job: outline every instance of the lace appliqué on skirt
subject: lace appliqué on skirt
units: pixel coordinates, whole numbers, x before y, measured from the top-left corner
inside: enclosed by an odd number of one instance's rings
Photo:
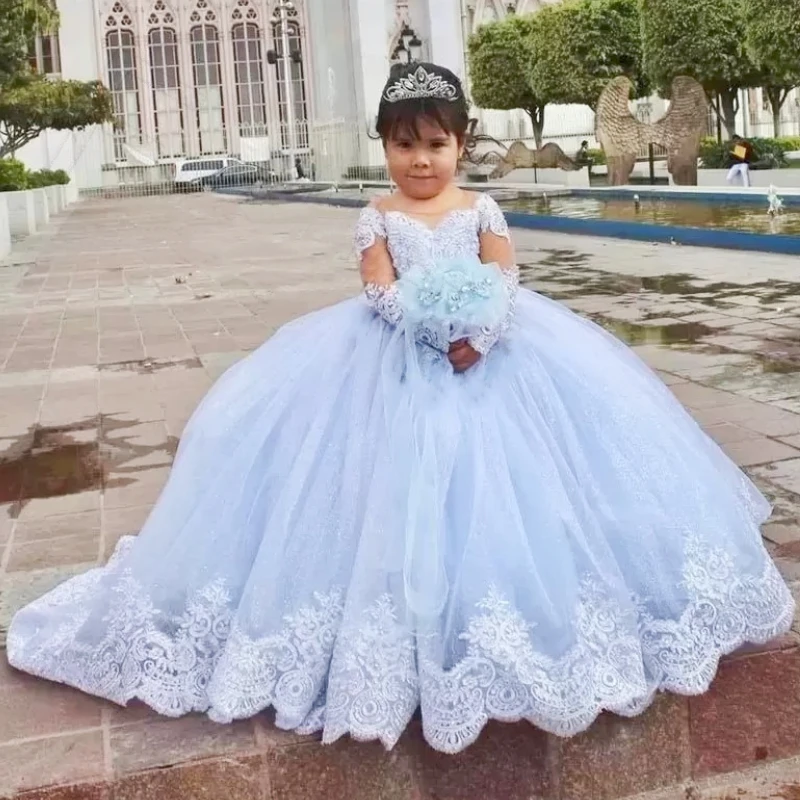
[[[500,589],[491,589],[461,633],[466,652],[453,666],[444,670],[436,659],[434,639],[418,635],[400,622],[392,598],[385,594],[360,612],[345,615],[344,588],[335,586],[285,618],[282,630],[256,639],[236,620],[236,606],[222,584],[214,581],[189,597],[179,615],[161,610],[123,567],[129,540],[123,540],[110,564],[68,581],[30,607],[47,619],[60,612],[63,622],[43,640],[39,630],[8,638],[9,659],[13,665],[123,704],[136,697],[168,717],[202,710],[221,723],[250,716],[274,705],[279,726],[307,733],[323,729],[326,743],[348,733],[359,739],[378,739],[391,748],[421,702],[425,737],[436,750],[458,752],[474,741],[489,718],[510,721],[525,719],[552,733],[571,736],[587,728],[604,708],[624,715],[642,712],[659,689],[695,695],[708,689],[720,657],[746,642],[766,642],[789,629],[795,604],[771,561],[766,559],[762,575],[740,576],[727,556],[693,539],[687,543],[683,585],[690,600],[679,619],[657,619],[649,613],[646,597],[623,605],[594,580],[584,582],[572,624],[576,642],[558,660],[537,653],[534,632]],[[104,585],[110,590],[104,618],[89,620],[89,601]]]

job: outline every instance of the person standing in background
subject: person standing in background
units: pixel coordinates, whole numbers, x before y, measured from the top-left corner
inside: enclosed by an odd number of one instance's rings
[[[750,188],[750,165],[752,161],[753,151],[752,145],[748,141],[737,135],[734,135],[731,141],[730,157],[732,165],[727,176],[727,182],[732,185],[738,176],[741,176],[742,182],[745,188]]]

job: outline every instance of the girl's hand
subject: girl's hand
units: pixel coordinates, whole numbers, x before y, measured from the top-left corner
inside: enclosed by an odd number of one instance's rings
[[[460,340],[451,344],[448,357],[455,372],[459,373],[464,372],[476,364],[480,358],[480,354],[470,346],[467,340]]]

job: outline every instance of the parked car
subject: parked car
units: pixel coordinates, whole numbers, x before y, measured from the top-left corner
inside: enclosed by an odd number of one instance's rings
[[[201,189],[227,188],[265,184],[277,183],[280,177],[274,172],[266,168],[250,164],[240,164],[229,166],[213,174],[198,178],[193,182],[192,186]]]
[[[177,189],[188,189],[191,184],[199,179],[213,175],[226,168],[243,164],[240,159],[229,157],[220,156],[218,157],[194,158],[176,161],[175,183]]]

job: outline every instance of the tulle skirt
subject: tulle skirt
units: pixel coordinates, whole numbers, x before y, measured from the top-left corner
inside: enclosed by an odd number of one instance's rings
[[[532,292],[520,290],[513,330],[474,369],[456,376],[445,358],[424,347],[412,375],[402,337],[356,298],[294,321],[224,375],[203,400],[187,426],[167,485],[138,537],[123,539],[109,564],[68,581],[16,614],[8,636],[8,657],[15,667],[123,704],[137,697],[165,716],[204,712],[219,723],[247,717],[273,706],[278,726],[300,732],[321,731],[326,743],[348,734],[392,746],[419,707],[426,740],[437,750],[456,753],[475,740],[488,719],[529,722],[564,737],[585,730],[603,709],[630,716],[643,711],[660,689],[693,695],[707,690],[721,656],[748,642],[764,642],[790,629],[794,600],[763,547],[758,527],[769,516],[769,504],[673,398],[670,392],[625,346],[585,319]]]

